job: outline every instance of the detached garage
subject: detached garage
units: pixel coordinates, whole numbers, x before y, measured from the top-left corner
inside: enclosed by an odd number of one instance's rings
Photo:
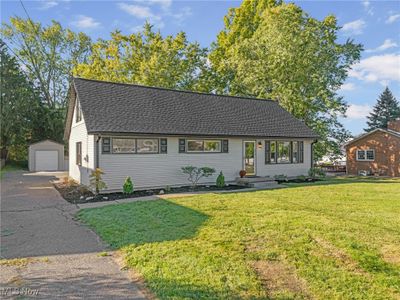
[[[50,140],[46,140],[29,145],[29,171],[60,171],[65,170],[64,153],[64,145]]]

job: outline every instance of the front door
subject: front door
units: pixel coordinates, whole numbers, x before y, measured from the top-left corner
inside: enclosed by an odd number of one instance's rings
[[[246,175],[255,175],[256,173],[256,157],[255,153],[256,149],[256,145],[255,141],[244,141],[243,147],[244,157],[244,170],[246,171]]]

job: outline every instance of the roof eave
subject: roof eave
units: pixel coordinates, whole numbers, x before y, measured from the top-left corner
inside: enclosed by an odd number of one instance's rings
[[[100,131],[92,130],[87,132],[89,133],[87,134],[96,135],[147,135],[180,136],[199,136],[205,137],[209,136],[216,137],[229,137],[252,138],[277,138],[282,139],[286,138],[295,139],[310,139],[317,140],[321,138],[315,135],[311,136],[293,136],[287,135],[283,136],[269,135],[254,135],[232,134],[221,134],[211,133],[213,134],[205,133],[183,133],[185,132],[180,133],[146,132],[128,132],[106,131]]]

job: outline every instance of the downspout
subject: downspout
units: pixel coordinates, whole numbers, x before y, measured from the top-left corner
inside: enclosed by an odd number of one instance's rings
[[[314,144],[317,143],[318,140],[316,138],[311,144],[311,168],[315,167],[314,166]]]
[[[95,151],[96,155],[95,167],[96,169],[99,168],[99,141],[101,140],[101,136],[99,135],[97,138],[96,143],[96,147]]]

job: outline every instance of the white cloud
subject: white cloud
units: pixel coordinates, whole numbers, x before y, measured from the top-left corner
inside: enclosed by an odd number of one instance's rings
[[[168,17],[173,19],[177,22],[180,23],[192,14],[190,7],[184,7],[177,11],[172,11],[170,8],[172,1],[170,0],[137,0],[134,2],[142,4],[144,5],[133,4],[119,3],[117,4],[120,9],[133,16],[139,19],[145,19],[157,28],[163,28],[164,26],[163,18]],[[140,31],[142,28],[141,24],[140,26],[135,26],[131,29],[134,32]]]
[[[372,82],[385,82],[396,81],[400,82],[400,54],[386,54],[382,55],[377,55],[369,57],[360,61],[360,62],[353,66],[352,70],[349,71],[349,76],[356,78],[363,81]]]
[[[371,2],[368,0],[363,0],[362,3],[363,6],[365,11],[367,12],[367,14],[372,16],[374,14],[373,9],[371,6]]]
[[[150,8],[146,6],[134,5],[122,3],[119,3],[118,6],[120,9],[133,16],[140,19],[145,19],[160,20],[161,18],[160,16],[153,14]]]
[[[342,85],[340,89],[340,91],[351,91],[355,89],[356,88],[355,84],[351,83],[346,83]]]
[[[367,117],[370,113],[372,109],[371,106],[367,105],[368,104],[360,105],[354,104],[350,104],[347,110],[346,115],[348,119],[363,119]]]
[[[192,12],[190,7],[184,7],[179,11],[174,13],[170,13],[167,15],[175,19],[179,23],[183,21],[188,17],[192,15]]]
[[[56,6],[59,4],[57,1],[51,0],[43,0],[45,1],[41,1],[41,6],[38,8],[42,10],[46,10]]]
[[[139,19],[145,19],[157,28],[159,29],[163,28],[165,24],[162,20],[162,16],[160,14],[156,14],[152,12],[151,8],[147,6],[136,5],[132,4],[118,3],[118,7],[122,10],[131,15]],[[136,32],[140,31],[143,27],[142,25],[137,25],[139,26],[134,26],[131,30],[133,31],[131,32]]]
[[[75,20],[71,22],[71,25],[76,27],[80,29],[93,29],[97,28],[101,26],[101,23],[96,21],[91,17],[83,15],[78,15]]]
[[[394,15],[390,15],[386,21],[385,23],[389,24],[393,23],[399,19],[400,19],[400,14],[396,14]]]
[[[133,0],[134,2],[147,5],[154,6],[159,6],[161,9],[168,10],[172,3],[172,0]]]
[[[374,49],[369,49],[365,51],[368,53],[384,51],[391,48],[397,47],[398,45],[397,43],[390,39],[385,39],[384,43],[376,48]]]
[[[40,0],[37,2],[41,4],[40,5],[38,8],[40,10],[45,10],[58,6],[58,5],[63,3],[65,4],[71,1],[69,0]]]
[[[364,28],[366,27],[366,22],[361,19],[360,19],[347,23],[344,24],[341,30],[347,35],[357,35],[362,33]]]

